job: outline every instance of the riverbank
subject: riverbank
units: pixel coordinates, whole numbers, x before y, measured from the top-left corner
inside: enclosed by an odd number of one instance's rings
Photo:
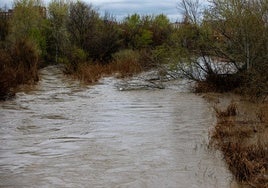
[[[263,188],[268,188],[268,143],[267,139],[268,135],[268,102],[261,103],[251,102],[243,99],[239,96],[234,96],[231,100],[230,96],[221,97],[214,94],[215,95],[207,95],[204,97],[215,103],[214,109],[215,109],[217,117],[217,122],[214,129],[211,132],[211,139],[210,146],[220,150],[223,154],[225,162],[237,181],[244,185],[249,185],[250,187]]]

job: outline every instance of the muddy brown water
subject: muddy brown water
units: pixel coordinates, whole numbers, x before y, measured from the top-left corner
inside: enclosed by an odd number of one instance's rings
[[[217,187],[221,188],[232,187],[232,175],[228,172],[220,154],[207,149],[209,129],[216,123],[212,108],[205,99],[190,92],[178,83],[171,82],[166,85],[166,89],[158,89],[123,91],[119,91],[115,86],[118,80],[111,78],[105,78],[98,84],[91,86],[82,86],[77,82],[63,76],[59,68],[52,66],[41,70],[41,80],[39,84],[30,90],[25,89],[18,93],[15,99],[0,103],[0,187],[138,187],[181,188],[196,187],[200,188]]]

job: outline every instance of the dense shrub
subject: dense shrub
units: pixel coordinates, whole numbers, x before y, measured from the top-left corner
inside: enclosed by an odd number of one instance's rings
[[[118,51],[121,46],[121,42],[119,36],[119,29],[117,24],[113,19],[112,17],[106,17],[108,18],[104,18],[104,20],[100,20],[97,26],[96,31],[93,36],[89,35],[86,40],[86,50],[89,54],[89,58],[93,59],[94,61],[98,61],[102,63],[102,64],[106,64],[109,63],[112,58],[112,54]]]
[[[0,42],[2,41],[6,41],[5,40],[7,36],[10,28],[8,21],[6,19],[0,18]]]
[[[73,47],[67,54],[67,58],[69,59],[61,59],[61,62],[65,64],[66,66],[66,71],[70,73],[77,71],[78,69],[79,64],[81,64],[86,63],[87,59],[87,55],[85,51],[82,49],[75,47]]]
[[[10,88],[12,88],[15,84],[15,74],[14,69],[12,65],[12,59],[9,52],[7,50],[1,49],[0,50],[0,88],[0,100],[4,99],[10,92]]]
[[[224,92],[233,91],[238,88],[242,87],[243,83],[243,77],[238,74],[210,74],[212,75],[207,75],[206,79],[202,81],[197,81],[197,83],[195,86],[195,92],[199,93],[202,92]]]
[[[146,64],[145,62],[146,58],[150,59],[148,54],[147,53],[134,50],[122,50],[112,55],[113,59],[110,63],[106,64],[101,63],[103,62],[99,62],[94,61],[94,62],[90,61],[82,63],[77,63],[77,68],[74,72],[71,65],[67,71],[82,81],[88,83],[92,83],[96,82],[103,76],[108,76],[113,75],[120,78],[132,76],[146,69]],[[148,67],[150,65],[147,65],[147,69]],[[151,64],[150,67],[152,67]]]
[[[38,54],[36,49],[34,45],[28,40],[21,40],[16,42],[14,46],[9,49],[0,49],[0,63],[1,61],[0,68],[0,99],[2,100],[9,96],[14,94],[13,92],[15,87],[21,84],[29,83],[33,83],[38,81]]]
[[[211,1],[211,6],[204,11],[202,16],[198,14],[198,10],[203,6],[197,4],[200,1],[182,0],[182,9],[184,13],[185,20],[178,28],[176,34],[172,37],[175,39],[171,43],[178,53],[174,53],[177,59],[177,66],[180,72],[183,72],[186,77],[193,80],[198,81],[199,90],[203,88],[206,90],[210,88],[214,91],[228,91],[242,87],[243,93],[249,93],[256,96],[267,95],[267,77],[264,70],[267,70],[267,41],[268,43],[267,26],[267,1],[241,1],[243,0],[231,1],[219,0]],[[223,64],[230,65],[233,70],[229,72],[224,70],[219,72],[215,67],[219,64]],[[196,68],[202,70],[202,75],[196,78]],[[202,58],[202,62],[198,61]]]
[[[18,84],[21,84],[26,83],[30,81],[34,81],[32,82],[38,81],[38,71],[37,73],[39,57],[37,50],[35,46],[31,41],[24,39],[23,39],[16,42],[11,52],[13,63],[13,67],[17,68],[16,69],[16,80]]]
[[[257,100],[265,100],[268,96],[268,76],[267,72],[268,68],[268,64],[263,58],[263,63],[261,63],[257,66],[251,69],[243,74],[243,84],[240,91],[241,92],[244,94],[249,95],[252,99]]]
[[[142,69],[142,67],[139,61],[141,56],[140,57],[140,53],[138,51],[130,50],[121,50],[113,55],[113,60],[114,58],[112,65],[116,71],[117,72],[118,72],[123,76],[131,75],[140,72]]]

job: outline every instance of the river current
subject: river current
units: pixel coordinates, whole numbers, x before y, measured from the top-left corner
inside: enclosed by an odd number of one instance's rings
[[[211,107],[205,99],[192,93],[182,86],[179,81],[166,83],[166,89],[146,89],[126,91],[120,91],[116,86],[120,80],[111,77],[102,79],[98,84],[88,86],[82,85],[78,82],[64,76],[58,67],[52,66],[40,70],[41,80],[37,85],[30,89],[22,89],[14,99],[0,103],[0,187],[112,187],[187,188],[231,187],[232,176],[226,168],[220,153],[208,149],[209,131],[214,125],[216,120]]]

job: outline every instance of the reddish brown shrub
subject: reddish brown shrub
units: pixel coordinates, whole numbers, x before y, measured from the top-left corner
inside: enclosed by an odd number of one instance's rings
[[[11,95],[14,95],[14,91],[12,89],[21,84],[29,83],[33,83],[38,81],[38,58],[39,56],[35,47],[30,41],[26,40],[20,40],[9,50],[4,49],[0,49],[0,100],[4,99]]]

